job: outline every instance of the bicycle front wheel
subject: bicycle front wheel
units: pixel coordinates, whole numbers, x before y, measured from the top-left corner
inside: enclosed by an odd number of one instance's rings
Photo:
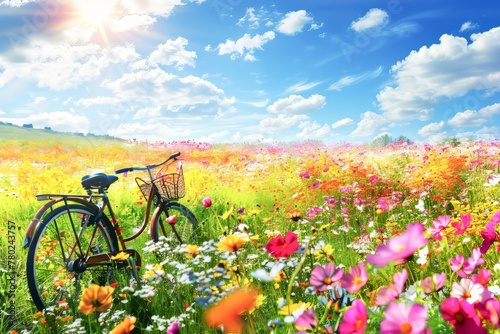
[[[193,213],[185,206],[177,202],[170,202],[158,208],[153,216],[153,220],[150,232],[153,241],[158,242],[160,236],[166,237],[171,247],[175,247],[181,244],[188,244],[194,242],[200,233],[199,225],[197,220]]]
[[[97,220],[98,210],[94,207],[77,204],[70,204],[55,209],[44,218],[34,236],[29,248],[26,267],[29,291],[38,310],[42,310],[66,302],[73,310],[77,308],[83,291],[92,284],[107,285],[115,282],[117,265],[108,257],[97,265],[87,267],[86,260],[89,256],[114,252],[118,249],[117,237],[111,223],[107,217],[102,215]]]

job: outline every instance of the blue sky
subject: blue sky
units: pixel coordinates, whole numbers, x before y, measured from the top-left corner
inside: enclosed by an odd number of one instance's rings
[[[429,0],[344,1],[338,0],[283,1],[201,0],[85,0],[0,0],[0,121],[61,131],[91,133],[155,141],[193,140],[214,143],[259,142],[268,143],[290,141],[321,140],[325,142],[370,142],[379,135],[405,136],[417,142],[438,142],[449,136],[491,140],[500,136],[500,5],[497,1]]]

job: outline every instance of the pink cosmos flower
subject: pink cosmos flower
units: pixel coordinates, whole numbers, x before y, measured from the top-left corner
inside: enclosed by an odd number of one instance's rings
[[[316,266],[311,273],[310,282],[314,287],[320,291],[324,291],[335,288],[336,286],[340,286],[340,281],[344,274],[342,268],[336,266],[332,263],[321,266]]]
[[[382,267],[395,260],[397,264],[405,263],[408,257],[410,257],[417,250],[428,242],[428,240],[424,235],[425,227],[418,223],[407,225],[407,229],[403,234],[390,239],[387,244],[378,246],[375,254],[368,255],[366,259],[368,262],[377,267]]]
[[[405,283],[408,277],[408,273],[406,269],[403,269],[402,272],[396,273],[393,277],[393,281],[388,287],[384,287],[380,289],[377,293],[376,302],[377,305],[385,305],[392,301],[396,300],[400,296],[403,291]]]
[[[468,334],[472,333],[477,334],[487,334],[486,330],[481,326],[481,321],[475,311],[474,306],[470,304],[465,300],[461,300],[452,297],[444,300],[441,306],[441,316],[454,327],[456,334]]]
[[[298,330],[296,334],[301,333],[307,333],[306,330],[311,330],[316,327],[318,320],[315,314],[314,308],[310,308],[302,313],[295,321],[295,325],[299,331]]]
[[[367,312],[366,308],[364,304],[361,300],[357,299],[353,301],[352,305],[345,313],[343,322],[340,324],[339,331],[340,334],[362,334],[365,332],[367,321]]]
[[[168,328],[166,334],[178,334],[179,332],[179,322],[175,322],[169,327]]]
[[[486,269],[478,269],[478,273],[471,276],[472,281],[475,283],[480,284],[486,287],[488,282],[491,280],[492,276],[492,274],[490,270]]]
[[[435,240],[442,240],[441,230],[442,230],[448,226],[450,222],[450,217],[448,216],[439,216],[438,219],[433,221],[433,226],[429,228],[429,230],[432,234]]]
[[[429,294],[431,292],[440,290],[443,287],[446,280],[446,276],[445,272],[440,274],[435,274],[432,276],[427,277],[421,281],[421,285],[425,293]]]
[[[428,315],[425,307],[419,304],[411,304],[391,302],[385,311],[385,319],[380,323],[381,334],[392,334],[396,333],[417,334],[423,333],[426,325]]]
[[[466,215],[460,215],[461,219],[461,222],[454,222],[453,221],[452,226],[456,228],[458,230],[453,234],[456,235],[460,235],[464,233],[470,225],[471,221],[471,214],[469,213]]]
[[[452,286],[452,290],[450,296],[460,300],[465,299],[468,303],[473,304],[476,302],[481,301],[481,297],[485,289],[483,285],[471,282],[473,281],[465,278],[459,283],[453,282]]]
[[[464,272],[468,274],[472,273],[475,269],[476,267],[485,263],[485,261],[483,257],[482,259],[482,254],[480,250],[480,248],[472,249],[472,253],[471,257],[467,259],[464,263]]]
[[[450,266],[452,270],[458,274],[458,276],[462,277],[463,278],[467,277],[467,274],[464,273],[463,268],[463,267],[465,260],[464,256],[460,254],[459,254],[454,258],[450,258]]]
[[[498,328],[500,328],[500,301],[494,298],[490,298],[485,301],[481,304],[477,304],[475,305],[476,309],[478,309],[482,317]]]
[[[364,262],[360,262],[358,266],[351,266],[349,272],[350,273],[344,273],[341,280],[341,284],[348,292],[353,293],[357,292],[365,285],[368,280],[368,273],[365,267]]]

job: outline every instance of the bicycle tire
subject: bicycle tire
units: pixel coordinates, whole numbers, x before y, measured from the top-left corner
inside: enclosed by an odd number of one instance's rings
[[[46,215],[38,227],[28,250],[26,270],[29,290],[35,305],[40,311],[59,304],[64,299],[74,311],[77,307],[84,289],[93,283],[101,285],[110,284],[109,280],[117,277],[115,271],[118,267],[113,264],[111,260],[107,263],[80,271],[75,264],[78,259],[89,253],[96,254],[118,251],[118,242],[113,226],[107,217],[103,215],[96,221],[98,209],[88,205],[70,204],[55,209]]]
[[[183,244],[188,244],[194,241],[200,232],[199,224],[195,216],[187,207],[180,203],[176,202],[169,202],[158,207],[153,214],[152,223],[150,231],[150,235],[154,242],[158,242],[161,236],[166,237],[171,247],[173,248],[178,245]],[[176,215],[176,220],[175,224],[167,224],[167,218]]]

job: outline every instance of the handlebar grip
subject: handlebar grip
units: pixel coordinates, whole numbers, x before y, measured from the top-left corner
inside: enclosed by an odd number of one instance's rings
[[[121,174],[127,172],[133,171],[134,169],[133,167],[129,167],[127,168],[123,168],[115,171],[116,174]]]
[[[174,158],[174,159],[181,155],[181,153],[179,152],[175,152],[177,153],[173,153],[170,157],[170,158]]]

